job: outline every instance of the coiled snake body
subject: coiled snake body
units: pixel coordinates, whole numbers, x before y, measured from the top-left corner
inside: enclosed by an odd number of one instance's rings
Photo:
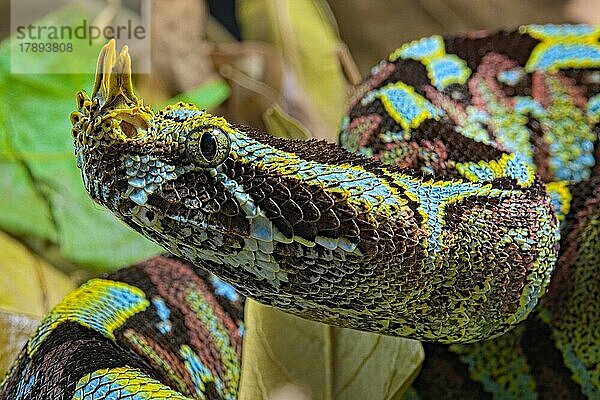
[[[506,333],[530,314],[546,290],[557,265],[542,320],[556,328],[552,337],[585,396],[598,396],[598,325],[581,329],[577,319],[598,320],[598,267],[587,256],[600,249],[595,237],[598,198],[596,157],[600,115],[600,29],[587,26],[531,25],[514,32],[476,33],[456,38],[428,37],[402,46],[376,66],[357,89],[341,129],[341,144],[352,153],[321,141],[286,141],[232,123],[180,102],[155,113],[135,96],[131,83],[130,60],[126,48],[117,56],[113,41],[101,51],[93,94],[78,93],[77,110],[71,116],[76,157],[87,189],[94,200],[110,209],[119,218],[175,255],[220,277],[208,275],[175,258],[160,258],[103,279],[92,280],[62,302],[39,327],[0,390],[16,398],[99,398],[119,389],[119,398],[232,398],[236,396],[242,333],[240,298],[225,282],[242,294],[306,318],[340,326],[443,343],[468,343],[496,337],[501,341],[516,331]],[[477,345],[454,348],[473,371],[477,366]],[[508,394],[485,382],[483,388],[499,396]],[[41,381],[41,368],[51,368],[53,377]],[[564,243],[559,255],[559,224]],[[81,356],[95,349],[99,357]]]

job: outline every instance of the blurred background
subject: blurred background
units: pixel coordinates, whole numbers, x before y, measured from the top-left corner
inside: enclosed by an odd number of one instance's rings
[[[63,7],[54,9],[41,2],[27,11],[31,19],[49,25],[86,18],[98,25],[109,24],[121,16],[150,21],[151,50],[131,51],[134,63],[149,62],[151,73],[135,75],[136,93],[148,103],[163,105],[175,98],[194,102],[237,123],[259,128],[279,136],[298,139],[315,137],[337,142],[337,127],[345,111],[349,91],[371,67],[404,42],[432,34],[458,34],[469,30],[513,28],[525,23],[572,22],[600,23],[600,0],[401,0],[393,1],[323,0],[148,0],[152,7],[145,7],[143,0],[101,1],[64,1]],[[87,278],[160,254],[161,250],[133,232],[90,201],[83,189],[72,153],[69,117],[75,106],[75,95],[79,89],[91,90],[93,69],[102,40],[91,46],[87,57],[69,58],[69,54],[48,53],[36,61],[60,67],[72,62],[88,74],[12,74],[10,70],[10,0],[0,0],[0,237],[0,377],[44,314],[66,293]],[[413,368],[406,372],[405,380],[414,374],[423,356],[415,356]],[[93,2],[93,14],[86,13]]]

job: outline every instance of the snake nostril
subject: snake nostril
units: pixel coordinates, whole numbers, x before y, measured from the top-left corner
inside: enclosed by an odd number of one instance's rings
[[[135,126],[130,123],[126,121],[121,121],[119,125],[123,133],[124,134],[129,138],[134,138],[138,136],[138,132]]]

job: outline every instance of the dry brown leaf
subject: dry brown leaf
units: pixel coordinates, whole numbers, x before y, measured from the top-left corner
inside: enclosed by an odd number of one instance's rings
[[[227,81],[231,88],[231,94],[228,101],[221,110],[230,120],[256,128],[265,129],[276,136],[278,132],[270,132],[270,126],[267,120],[275,107],[303,127],[303,137],[309,133],[309,137],[324,126],[324,122],[304,91],[299,85],[295,76],[285,64],[281,55],[272,45],[249,41],[239,43],[219,44],[212,53],[213,60],[220,73]]]
[[[177,94],[219,79],[210,59],[210,54],[213,45],[205,40],[205,33],[208,15],[208,8],[204,1],[192,0],[153,0],[151,10],[151,74],[146,76],[140,76],[138,88],[148,102],[153,103],[160,103]]]
[[[277,54],[266,44],[251,42],[229,43],[217,45],[211,55],[214,64],[220,74],[228,83],[231,89],[231,93],[227,102],[219,111],[232,121],[256,128],[264,129],[262,118],[264,111],[280,99],[280,91],[284,67],[281,57]]]
[[[600,24],[600,1],[596,0],[571,0],[567,5],[565,10],[568,17],[577,22],[592,24]]]
[[[467,0],[406,0],[379,2],[356,0],[328,0],[337,19],[342,39],[347,43],[358,64],[362,74],[366,74],[372,66],[389,54],[403,43],[426,36],[437,34],[456,34],[471,30],[511,28],[530,23],[566,22],[563,10],[565,0],[481,0],[477,1]],[[590,4],[598,1],[589,0]]]

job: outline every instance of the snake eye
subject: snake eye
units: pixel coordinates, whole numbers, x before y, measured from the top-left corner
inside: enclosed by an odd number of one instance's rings
[[[197,165],[201,167],[214,167],[224,162],[229,155],[231,145],[229,135],[219,128],[212,126],[203,126],[189,134],[186,141],[186,151],[189,158]]]
[[[200,150],[202,154],[205,159],[210,160],[214,159],[217,151],[217,142],[212,133],[206,133],[202,135],[200,142]]]

